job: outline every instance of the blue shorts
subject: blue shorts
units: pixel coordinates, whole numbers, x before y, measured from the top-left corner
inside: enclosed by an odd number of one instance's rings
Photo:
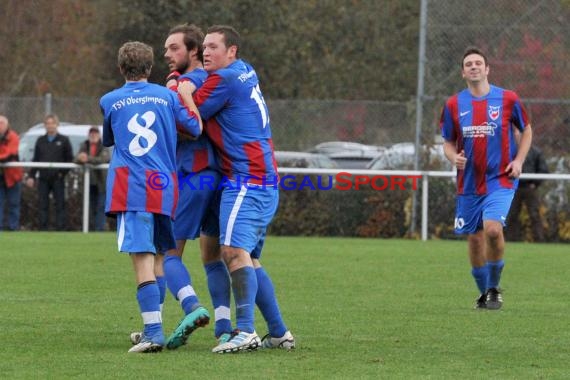
[[[176,240],[193,240],[199,237],[201,233],[208,236],[219,236],[219,213],[221,190],[216,190],[221,178],[221,174],[213,170],[206,169],[197,173],[192,173],[179,177],[179,198],[174,221],[174,235]]]
[[[133,253],[149,253],[165,252],[168,250],[176,248],[176,244],[173,233],[171,219],[169,216],[139,211],[129,211],[117,214],[117,228],[118,248],[120,252]]]
[[[483,228],[483,221],[488,220],[500,221],[504,227],[506,220],[514,196],[515,190],[501,188],[485,195],[461,195],[457,196],[456,201],[455,230],[455,234],[473,234]]]
[[[243,186],[237,189],[229,187],[224,187],[222,193],[220,209],[220,244],[243,249],[249,253],[252,258],[260,259],[267,229],[277,209],[279,198],[279,192],[277,188],[250,188]]]

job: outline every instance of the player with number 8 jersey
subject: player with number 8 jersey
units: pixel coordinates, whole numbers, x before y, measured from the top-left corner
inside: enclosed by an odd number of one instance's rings
[[[175,153],[177,137],[175,125],[182,126],[190,135],[199,136],[201,131],[195,115],[179,99],[177,94],[162,86],[146,82],[133,81],[103,96],[99,102],[104,116],[103,129],[103,145],[114,147],[107,180],[107,189],[106,212],[111,213],[126,211],[143,211],[170,216],[174,215],[178,194]]]
[[[175,157],[177,125],[195,137],[201,134],[202,124],[197,108],[189,95],[175,93],[164,87],[147,82],[155,59],[152,47],[142,42],[134,41],[123,44],[119,50],[117,60],[120,71],[126,82],[123,86],[104,95],[99,101],[103,117],[103,145],[114,147],[107,178],[106,212],[117,216],[117,235],[118,251],[130,254],[137,285],[136,297],[144,327],[140,340],[127,352],[140,353],[161,351],[165,343],[162,322],[161,305],[164,299],[165,288],[162,253],[175,248],[176,244],[172,229],[172,217],[176,207],[178,192]]]

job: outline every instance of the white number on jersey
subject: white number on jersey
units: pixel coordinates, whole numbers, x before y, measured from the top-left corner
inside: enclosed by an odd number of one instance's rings
[[[157,143],[157,136],[155,132],[149,129],[154,123],[156,119],[155,113],[149,110],[140,117],[145,121],[145,126],[140,125],[137,120],[139,113],[135,114],[128,122],[128,130],[136,135],[130,143],[129,146],[129,150],[132,155],[139,157],[149,152],[152,147]],[[146,139],[146,147],[143,147],[140,143],[141,138]]]
[[[253,88],[251,93],[250,98],[254,99],[258,106],[260,110],[262,118],[263,127],[264,129],[267,125],[269,121],[266,105],[260,90],[259,85],[258,85],[254,88]]]
[[[455,218],[455,222],[454,225],[455,229],[461,230],[464,227],[465,223],[463,218]]]

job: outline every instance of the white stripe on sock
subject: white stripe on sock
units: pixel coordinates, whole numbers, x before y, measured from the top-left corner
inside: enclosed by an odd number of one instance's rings
[[[195,291],[191,285],[187,285],[179,290],[177,294],[177,298],[178,298],[180,304],[182,304],[183,300],[191,296],[196,296],[196,295]]]
[[[162,323],[161,312],[159,311],[153,311],[151,312],[142,312],[141,314],[143,321],[145,325],[147,324]]]
[[[231,311],[229,307],[224,306],[220,306],[215,309],[215,321],[221,320],[222,319],[226,319],[230,320],[231,318]]]

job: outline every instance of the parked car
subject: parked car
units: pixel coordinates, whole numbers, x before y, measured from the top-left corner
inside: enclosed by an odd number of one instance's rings
[[[370,162],[367,168],[374,170],[413,170],[415,158],[415,144],[407,142],[395,144],[383,152]],[[420,169],[439,170],[447,171],[452,170],[452,165],[446,158],[443,152],[443,145],[438,143],[428,147],[423,146],[420,156]],[[427,165],[424,163],[428,161]]]
[[[324,168],[328,169],[337,168],[338,166],[335,162],[325,155],[321,154],[304,152],[288,151],[275,151],[275,157],[278,167],[288,167],[311,168]]]
[[[35,125],[21,135],[20,138],[19,157],[21,162],[30,162],[33,158],[35,144],[37,139],[41,136],[45,135],[44,123],[40,123]],[[93,125],[76,124],[65,122],[60,122],[57,132],[68,137],[72,146],[74,157],[77,153],[81,143],[87,139],[89,130]],[[102,126],[99,126],[100,130],[102,134]]]
[[[309,151],[313,153],[318,153],[326,155],[337,163],[338,167],[345,169],[364,169],[375,158],[386,150],[386,147],[371,145],[367,145],[353,142],[337,141],[320,143]]]

